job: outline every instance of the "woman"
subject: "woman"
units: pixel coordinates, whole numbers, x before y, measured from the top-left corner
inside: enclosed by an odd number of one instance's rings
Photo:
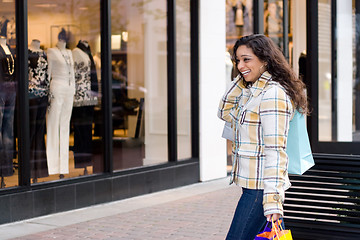
[[[252,240],[263,227],[266,221],[271,219],[276,220],[282,217],[283,211],[284,191],[290,187],[287,170],[288,158],[285,151],[289,124],[295,109],[305,114],[307,110],[307,100],[304,90],[304,84],[297,78],[281,52],[271,39],[261,34],[257,34],[243,37],[236,42],[233,49],[233,59],[239,74],[221,100],[219,106],[218,115],[223,121],[231,122],[234,130],[234,139],[232,152],[233,158],[233,166],[231,176],[231,182],[241,186],[243,191],[236,210],[226,239],[235,239]]]

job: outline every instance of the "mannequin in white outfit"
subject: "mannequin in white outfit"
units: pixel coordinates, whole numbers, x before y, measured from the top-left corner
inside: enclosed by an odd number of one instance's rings
[[[51,78],[50,83],[50,105],[48,109],[47,122],[47,143],[46,150],[49,174],[60,174],[60,178],[64,178],[63,174],[69,173],[69,146],[70,120],[72,111],[74,94],[75,94],[75,87],[74,64],[71,50],[66,49],[66,34],[64,29],[59,34],[59,40],[55,48],[48,48],[48,73]]]

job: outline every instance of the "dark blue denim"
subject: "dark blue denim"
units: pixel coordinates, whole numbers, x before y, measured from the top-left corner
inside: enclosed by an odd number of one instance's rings
[[[258,233],[264,228],[266,221],[266,217],[264,216],[263,203],[263,190],[260,190],[243,188],[243,192],[236,209],[229,231],[227,235],[226,240],[253,240]]]
[[[13,175],[13,165],[14,143],[14,113],[15,109],[16,93],[15,82],[2,82],[0,85],[0,173],[1,177],[4,177]]]

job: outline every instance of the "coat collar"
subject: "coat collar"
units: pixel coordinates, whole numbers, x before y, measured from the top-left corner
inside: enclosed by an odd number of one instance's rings
[[[272,78],[272,75],[267,71],[265,71],[259,78],[250,88],[250,90],[253,96],[255,97],[259,96],[262,91],[263,91],[267,84]],[[243,78],[240,83],[240,86],[244,88],[246,87],[246,83],[245,85],[244,80]]]

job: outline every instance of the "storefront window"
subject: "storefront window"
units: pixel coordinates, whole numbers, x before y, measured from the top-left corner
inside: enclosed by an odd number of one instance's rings
[[[29,82],[30,148],[30,162],[32,183],[63,179],[103,172],[103,162],[101,133],[102,117],[100,86],[101,86],[100,49],[100,0],[76,0],[67,1],[29,0],[28,4]]]
[[[229,49],[233,46],[237,39],[243,36],[248,35],[253,33],[253,0],[227,0],[226,3],[226,41],[227,49]]]
[[[177,111],[178,145],[178,159],[181,160],[191,158],[191,85],[190,62],[191,64],[190,55],[190,0],[178,0],[176,3],[176,40],[177,59],[176,57],[177,65]]]
[[[275,44],[281,49],[283,49],[283,0],[265,0],[264,3],[264,34],[272,39]]]
[[[1,63],[0,70],[0,96],[1,100],[0,105],[0,128],[1,132],[0,137],[0,164],[1,184],[1,188],[12,187],[18,185],[18,175],[19,165],[16,140],[17,136],[17,124],[16,111],[19,109],[15,109],[17,93],[16,86],[18,81],[15,74],[16,62],[16,42],[15,9],[14,1],[0,2],[1,13],[0,26],[0,59]]]
[[[111,3],[111,28],[112,70],[112,92],[113,96],[112,103],[113,111],[112,115],[113,125],[113,161],[114,169],[119,170],[168,162],[167,125],[167,27],[166,0],[154,0],[146,1],[132,0],[128,1],[114,0]]]
[[[359,78],[360,74],[359,60],[359,36],[360,2],[353,0],[339,1],[323,0],[319,2],[319,141],[326,142],[356,142],[360,141],[360,82]],[[336,16],[336,20],[331,22],[331,15]],[[336,35],[332,34],[332,29],[336,29]],[[332,36],[335,36],[334,41],[332,43]]]

